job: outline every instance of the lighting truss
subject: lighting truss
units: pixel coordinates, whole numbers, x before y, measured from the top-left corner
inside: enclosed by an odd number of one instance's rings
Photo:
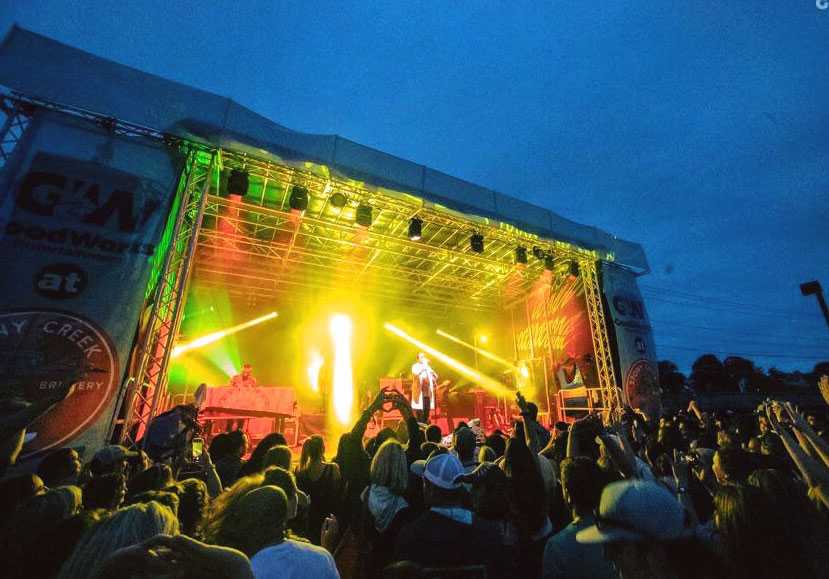
[[[250,176],[251,190],[242,203],[218,196],[218,191],[210,190],[196,254],[195,275],[201,287],[220,286],[232,293],[245,294],[257,301],[290,297],[300,288],[330,290],[358,287],[362,295],[448,311],[455,308],[486,311],[523,296],[543,272],[543,263],[531,259],[528,265],[513,263],[516,245],[536,245],[574,259],[598,259],[597,253],[559,241],[545,241],[507,225],[465,216],[440,207],[429,205],[411,196],[391,192],[362,190],[349,184],[276,163],[261,162],[223,150],[224,170],[243,166]],[[309,192],[309,208],[301,213],[291,211],[287,200],[294,185],[304,186]],[[373,222],[370,228],[359,227],[355,221],[356,208],[361,203],[373,206]],[[485,252],[478,254],[470,249],[469,232],[472,226],[485,237]],[[407,235],[409,221],[414,215],[423,220],[422,239],[412,242]],[[348,199],[345,207],[334,207],[328,197],[338,191]]]

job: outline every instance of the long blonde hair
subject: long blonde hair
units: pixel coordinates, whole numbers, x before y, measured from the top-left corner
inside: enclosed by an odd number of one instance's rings
[[[203,534],[206,542],[214,543],[224,520],[234,504],[246,494],[252,490],[261,486],[264,484],[264,473],[259,473],[238,479],[234,484],[225,490],[217,497],[213,501],[209,511],[207,519],[203,526]]]
[[[173,536],[179,534],[179,526],[177,518],[169,508],[154,501],[133,505],[120,509],[111,517],[90,528],[81,538],[70,557],[62,566],[56,579],[84,579],[95,575],[100,565],[113,553],[119,549],[132,545],[138,544],[159,534]]]
[[[396,495],[402,496],[406,490],[408,483],[408,464],[403,446],[396,439],[388,439],[378,449],[371,463],[370,472],[370,479],[372,484],[387,487]]]

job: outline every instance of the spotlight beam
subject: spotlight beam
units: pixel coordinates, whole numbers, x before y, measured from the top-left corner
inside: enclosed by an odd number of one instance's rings
[[[499,382],[454,359],[419,340],[415,338],[393,324],[385,322],[384,326],[386,330],[415,346],[456,371],[468,379],[494,394],[500,396],[510,395],[509,389]]]
[[[334,349],[333,399],[335,415],[340,425],[346,425],[350,423],[354,396],[354,386],[351,354],[352,322],[348,316],[343,314],[336,314],[330,318],[330,332]]]
[[[190,342],[174,347],[171,356],[176,358],[187,352],[207,345],[218,341],[227,336],[277,317],[278,315],[275,311],[270,313],[240,324],[199,337]]]
[[[319,392],[319,378],[321,369],[324,364],[324,359],[320,353],[316,350],[311,351],[309,364],[307,368],[307,375],[311,389],[315,392]]]
[[[458,344],[475,351],[480,355],[515,371],[519,369],[509,361],[499,356],[484,349],[477,347],[462,340],[461,339],[447,333],[440,329],[438,329],[436,333],[441,336],[450,340]]]

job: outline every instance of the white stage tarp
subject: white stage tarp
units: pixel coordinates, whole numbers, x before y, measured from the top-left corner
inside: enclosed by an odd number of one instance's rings
[[[575,223],[548,210],[362,145],[335,135],[315,135],[290,130],[226,98],[107,60],[19,27],[13,27],[0,46],[0,85],[20,94],[112,117],[147,128],[227,149],[246,150],[259,156],[289,163],[310,161],[324,165],[337,174],[374,186],[412,194],[455,210],[501,221],[546,238],[563,240],[588,248],[612,252],[617,263],[642,274],[649,269],[643,249],[639,244],[619,239],[597,228]]]

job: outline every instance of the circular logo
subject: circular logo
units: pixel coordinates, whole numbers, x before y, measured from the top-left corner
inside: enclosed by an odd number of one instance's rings
[[[4,370],[4,387],[0,395],[4,405],[14,400],[32,402],[46,398],[66,396],[59,403],[32,423],[28,429],[29,438],[23,449],[23,456],[61,445],[77,436],[97,419],[112,397],[119,374],[117,355],[106,333],[88,320],[78,315],[66,312],[43,310],[0,312],[0,365]]]
[[[50,264],[41,269],[34,277],[34,290],[37,294],[50,299],[64,299],[76,297],[82,293],[87,284],[87,276],[85,271],[73,264]]]
[[[641,410],[650,418],[658,417],[661,410],[661,404],[660,391],[657,376],[651,363],[645,359],[641,359],[634,362],[629,368],[625,381],[625,393],[630,406]]]

